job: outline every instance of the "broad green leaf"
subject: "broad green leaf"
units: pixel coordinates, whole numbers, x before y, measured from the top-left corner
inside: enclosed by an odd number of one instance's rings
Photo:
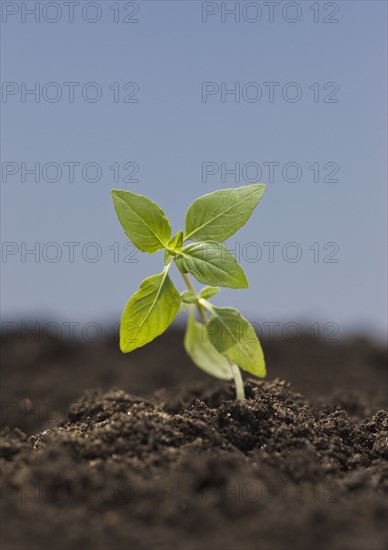
[[[145,279],[141,284],[138,290],[130,299],[125,308],[121,319],[120,334],[120,347],[122,352],[129,352],[150,342],[165,331],[174,319],[180,308],[180,295],[168,275],[168,268],[165,268],[163,272]]]
[[[229,380],[233,377],[227,358],[220,354],[212,344],[209,339],[206,332],[206,325],[200,323],[195,320],[194,311],[194,306],[190,306],[188,322],[184,342],[184,346],[186,351],[196,365],[208,374],[220,379]]]
[[[260,343],[251,325],[235,308],[211,306],[211,315],[208,324],[208,332],[210,340],[217,350],[224,355],[233,363],[237,364],[241,369],[259,377],[266,377],[265,361]]]
[[[162,210],[158,207],[156,203],[145,197],[128,191],[118,190],[113,190],[112,195],[115,209],[120,222],[127,236],[137,248],[144,252],[153,253],[161,249],[166,247],[171,235],[171,229],[169,221]]]
[[[185,222],[185,235],[184,240],[205,241],[210,240],[218,242],[223,242],[232,235],[239,229],[246,224],[253,211],[264,194],[265,188],[265,184],[255,184],[251,185],[232,189],[222,189],[203,196],[194,201],[187,211]]]
[[[179,252],[176,258],[176,263],[179,270],[185,273],[190,273],[200,282],[205,284],[222,286],[232,288],[248,288],[248,283],[244,272],[228,249],[219,243],[208,241],[210,242],[193,243],[186,246]]]
[[[204,299],[208,299],[216,295],[220,292],[220,289],[217,287],[213,287],[209,286],[204,288],[200,291],[199,297]]]

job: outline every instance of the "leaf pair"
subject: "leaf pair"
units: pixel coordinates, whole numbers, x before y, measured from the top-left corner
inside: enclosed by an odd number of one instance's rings
[[[153,253],[164,248],[166,265],[174,259],[179,270],[185,273],[191,273],[200,283],[233,288],[247,288],[248,284],[244,272],[230,252],[220,243],[228,238],[246,223],[265,191],[265,184],[256,184],[235,189],[220,190],[203,196],[193,202],[187,212],[185,222],[185,235],[181,231],[171,239],[171,226],[163,211],[150,199],[127,191],[113,190],[113,200],[117,214],[126,234],[136,247],[144,252]],[[196,242],[183,247],[183,243],[189,240]]]
[[[234,308],[223,308],[210,306],[211,315],[208,323],[200,323],[195,320],[194,305],[190,305],[189,318],[185,336],[184,345],[186,350],[196,365],[207,373],[219,379],[228,380],[232,379],[231,365],[235,364],[241,369],[259,377],[265,377],[266,371],[264,357],[260,343],[250,323]]]
[[[210,341],[217,350],[228,358],[230,362],[238,365],[241,369],[259,377],[264,377],[266,374],[264,357],[260,343],[251,325],[236,309],[228,307],[219,307],[211,306],[211,313],[210,318],[207,324],[207,330]]]
[[[265,184],[254,184],[234,189],[219,190],[201,197],[194,201],[187,211],[185,222],[185,234],[183,240],[224,242],[246,223],[265,192]],[[112,190],[115,209],[126,234],[136,247],[143,252],[153,253],[163,248],[168,248],[168,244],[171,237],[171,226],[163,211],[152,201],[146,197],[131,192],[120,190]]]

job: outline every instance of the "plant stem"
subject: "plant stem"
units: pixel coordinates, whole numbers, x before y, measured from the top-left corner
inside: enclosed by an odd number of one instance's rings
[[[245,399],[245,395],[244,386],[241,374],[241,372],[238,366],[233,363],[230,363],[231,370],[233,375],[236,389],[236,396],[237,400],[244,401]]]
[[[230,363],[230,367],[232,372],[235,384],[236,392],[236,396],[237,400],[244,401],[245,399],[245,393],[244,386],[240,370],[238,366],[233,363]],[[195,288],[193,286],[190,279],[187,274],[182,272],[178,270],[181,274],[184,281],[186,285],[189,290],[196,294]],[[203,323],[207,323],[207,320],[203,306],[199,303],[197,303],[197,308],[200,316]]]
[[[196,292],[192,284],[190,279],[187,274],[180,271],[181,274],[188,289],[194,293],[195,294],[197,293]],[[198,302],[197,307],[200,316],[203,323],[207,323],[207,319],[203,308]]]

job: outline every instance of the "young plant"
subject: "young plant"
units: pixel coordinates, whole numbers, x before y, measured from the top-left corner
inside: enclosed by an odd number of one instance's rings
[[[249,287],[246,276],[232,254],[222,243],[245,225],[265,192],[265,184],[256,184],[238,188],[219,190],[203,196],[194,201],[187,211],[185,221],[185,231],[180,231],[171,238],[171,226],[164,212],[148,198],[128,191],[112,190],[115,210],[126,235],[140,251],[152,254],[164,249],[164,266],[163,271],[144,280],[135,294],[131,297],[122,314],[120,330],[120,347],[123,352],[129,352],[150,342],[165,331],[173,321],[183,302],[183,308],[188,308],[188,323],[183,345],[195,364],[207,373],[219,379],[235,381],[237,399],[243,400],[245,396],[240,369],[259,377],[266,376],[265,363],[261,345],[250,323],[235,308],[214,306],[209,300],[219,292],[219,286],[240,289]],[[173,263],[181,274],[187,289],[180,294],[169,277],[169,271]],[[197,294],[188,275],[193,275],[199,282],[208,285]]]

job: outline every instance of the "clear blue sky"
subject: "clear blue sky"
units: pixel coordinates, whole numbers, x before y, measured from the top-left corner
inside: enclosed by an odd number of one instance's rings
[[[274,6],[273,23],[264,2],[203,3],[198,1],[147,1],[132,3],[106,1],[74,5],[74,22],[70,24],[67,3],[25,2],[27,7],[37,4],[39,14],[26,15],[21,2],[2,2],[2,118],[2,314],[5,319],[42,318],[87,322],[119,319],[123,306],[145,276],[161,272],[161,256],[134,255],[138,263],[124,263],[126,239],[113,210],[110,191],[114,186],[147,195],[163,207],[177,231],[183,223],[185,209],[198,196],[220,188],[251,183],[261,168],[260,182],[269,183],[266,194],[246,227],[228,243],[235,250],[251,284],[248,290],[222,292],[218,302],[239,307],[251,320],[273,322],[300,321],[338,324],[343,333],[359,327],[382,333],[386,325],[386,3],[382,1],[299,2]],[[233,175],[224,172],[240,162],[239,184]],[[39,163],[40,181],[24,171]],[[237,5],[240,21],[223,10]],[[237,94],[221,94],[223,88],[231,89],[239,82]],[[40,244],[36,258],[24,251]],[[97,92],[103,94],[98,102],[85,101]],[[100,179],[93,182],[95,167],[87,163],[97,163]],[[36,96],[23,93],[40,83]],[[74,102],[69,102],[69,82],[73,82]],[[70,243],[74,243],[74,262],[69,261]],[[269,259],[270,244],[274,242],[274,262]],[[203,82],[209,82],[206,89],[214,93],[203,96]],[[90,262],[97,250],[102,256],[98,262]],[[74,161],[74,182],[68,174]],[[270,179],[270,163],[277,163]],[[123,23],[125,17],[138,23]],[[301,260],[291,262],[297,252]],[[113,261],[118,249],[121,257]]]

